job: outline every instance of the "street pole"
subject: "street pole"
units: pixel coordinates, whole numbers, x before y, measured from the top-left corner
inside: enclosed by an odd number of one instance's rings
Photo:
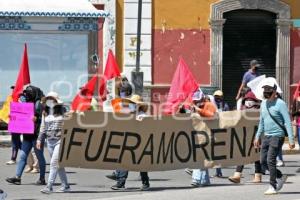
[[[142,12],[142,0],[138,0],[138,12],[137,31],[137,38],[136,57],[136,68],[133,72],[132,70],[132,82],[135,88],[135,93],[141,95],[142,95],[143,91],[143,72],[140,71],[140,54],[141,36],[141,30]]]

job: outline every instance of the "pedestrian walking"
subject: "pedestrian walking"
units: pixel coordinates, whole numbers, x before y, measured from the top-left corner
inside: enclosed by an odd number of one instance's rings
[[[44,185],[46,184],[45,179],[45,171],[46,165],[44,156],[43,152],[43,148],[38,149],[35,147],[40,128],[42,114],[42,110],[41,99],[44,96],[42,91],[38,88],[30,85],[30,86],[25,87],[27,88],[23,91],[23,94],[21,94],[19,99],[26,99],[26,102],[33,103],[34,105],[34,115],[33,119],[34,123],[34,134],[23,134],[23,141],[20,153],[20,157],[19,161],[17,165],[16,174],[14,177],[8,178],[7,177],[6,181],[13,184],[20,185],[21,183],[21,177],[26,165],[28,156],[31,151],[32,147],[34,150],[39,161],[40,175],[39,180],[35,183],[38,185]]]
[[[276,95],[277,87],[278,87],[275,79],[271,77],[262,80],[263,94],[265,100],[262,101],[260,112],[260,120],[258,130],[255,137],[254,146],[259,149],[260,145],[260,138],[262,139],[261,144],[261,164],[269,170],[270,174],[270,185],[264,194],[267,195],[277,194],[279,190],[281,190],[288,176],[282,174],[282,172],[276,168],[276,158],[284,142],[285,135],[287,135],[289,139],[289,146],[291,150],[295,147],[294,138],[292,131],[291,121],[286,103]]]
[[[70,192],[70,187],[67,178],[66,173],[64,168],[58,166],[58,162],[59,156],[59,146],[60,148],[62,130],[63,126],[64,112],[63,102],[59,98],[58,94],[55,92],[49,92],[46,97],[46,106],[44,114],[44,129],[40,132],[36,146],[38,150],[42,147],[42,141],[47,140],[47,147],[50,154],[50,169],[47,186],[41,190],[42,193],[49,194],[53,192],[53,187],[57,174],[58,174],[61,180],[62,187],[56,192]]]

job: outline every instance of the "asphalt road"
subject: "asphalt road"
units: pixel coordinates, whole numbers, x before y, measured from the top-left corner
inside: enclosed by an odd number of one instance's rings
[[[191,177],[182,170],[159,172],[149,172],[151,188],[149,191],[142,192],[138,189],[141,185],[138,173],[134,172],[130,173],[126,185],[126,189],[122,191],[112,191],[110,188],[115,182],[104,177],[113,171],[97,170],[91,170],[72,168],[67,168],[68,176],[71,186],[72,192],[63,194],[59,193],[55,193],[48,195],[40,193],[41,186],[35,186],[34,183],[39,176],[35,174],[25,174],[22,178],[22,185],[13,185],[6,183],[5,178],[14,175],[16,166],[8,166],[4,163],[9,159],[10,153],[10,148],[0,148],[0,188],[4,190],[8,195],[7,199],[27,200],[40,199],[61,199],[66,200],[70,199],[74,200],[89,199],[108,199],[115,200],[119,199],[126,200],[159,200],[163,199],[170,200],[222,200],[226,199],[253,200],[277,199],[290,200],[300,199],[300,173],[296,171],[300,168],[300,155],[286,155],[284,158],[286,162],[286,167],[281,168],[283,172],[289,175],[287,183],[279,194],[271,197],[264,196],[263,193],[268,187],[268,176],[263,176],[263,183],[259,184],[251,184],[254,169],[252,165],[247,165],[244,171],[244,177],[241,184],[236,185],[231,183],[225,178],[211,178],[212,185],[207,187],[197,188],[190,187]],[[234,167],[223,169],[224,176],[229,176],[234,172]],[[215,170],[213,169],[209,171],[213,174]],[[59,184],[55,188],[59,189]],[[48,154],[46,149],[46,156]]]

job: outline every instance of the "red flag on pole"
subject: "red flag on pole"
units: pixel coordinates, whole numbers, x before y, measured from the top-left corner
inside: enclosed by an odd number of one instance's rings
[[[29,68],[27,50],[27,45],[25,42],[24,46],[24,50],[22,60],[20,67],[19,73],[15,84],[15,87],[12,93],[12,97],[14,102],[17,102],[20,94],[23,92],[23,87],[26,85],[30,84],[30,79]]]
[[[300,90],[300,81],[299,81],[296,89],[293,96],[293,100],[296,100],[300,95],[299,96]]]
[[[114,55],[113,54],[112,50],[109,50],[106,64],[104,74],[99,80],[99,99],[105,99],[106,91],[106,81],[115,77],[121,76],[119,68]],[[98,74],[103,74],[101,73],[100,73]]]
[[[74,111],[80,111],[82,112],[87,110],[91,107],[91,103],[94,92],[98,77],[96,73],[86,84],[85,86],[81,88],[79,93],[75,96],[71,105],[71,109]]]
[[[173,77],[167,100],[166,105],[164,110],[165,114],[172,114],[176,112],[180,103],[184,101],[190,96],[192,95],[194,91],[198,89],[198,85],[196,81],[184,60],[180,58],[177,68]]]

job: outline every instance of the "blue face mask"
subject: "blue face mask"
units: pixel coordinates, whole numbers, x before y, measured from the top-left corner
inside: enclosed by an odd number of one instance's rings
[[[136,104],[134,104],[130,103],[129,106],[130,113],[131,112],[135,112],[136,110]]]
[[[121,98],[125,98],[126,96],[126,92],[120,92],[120,96]]]
[[[26,102],[26,97],[22,95],[19,97],[19,102]]]

